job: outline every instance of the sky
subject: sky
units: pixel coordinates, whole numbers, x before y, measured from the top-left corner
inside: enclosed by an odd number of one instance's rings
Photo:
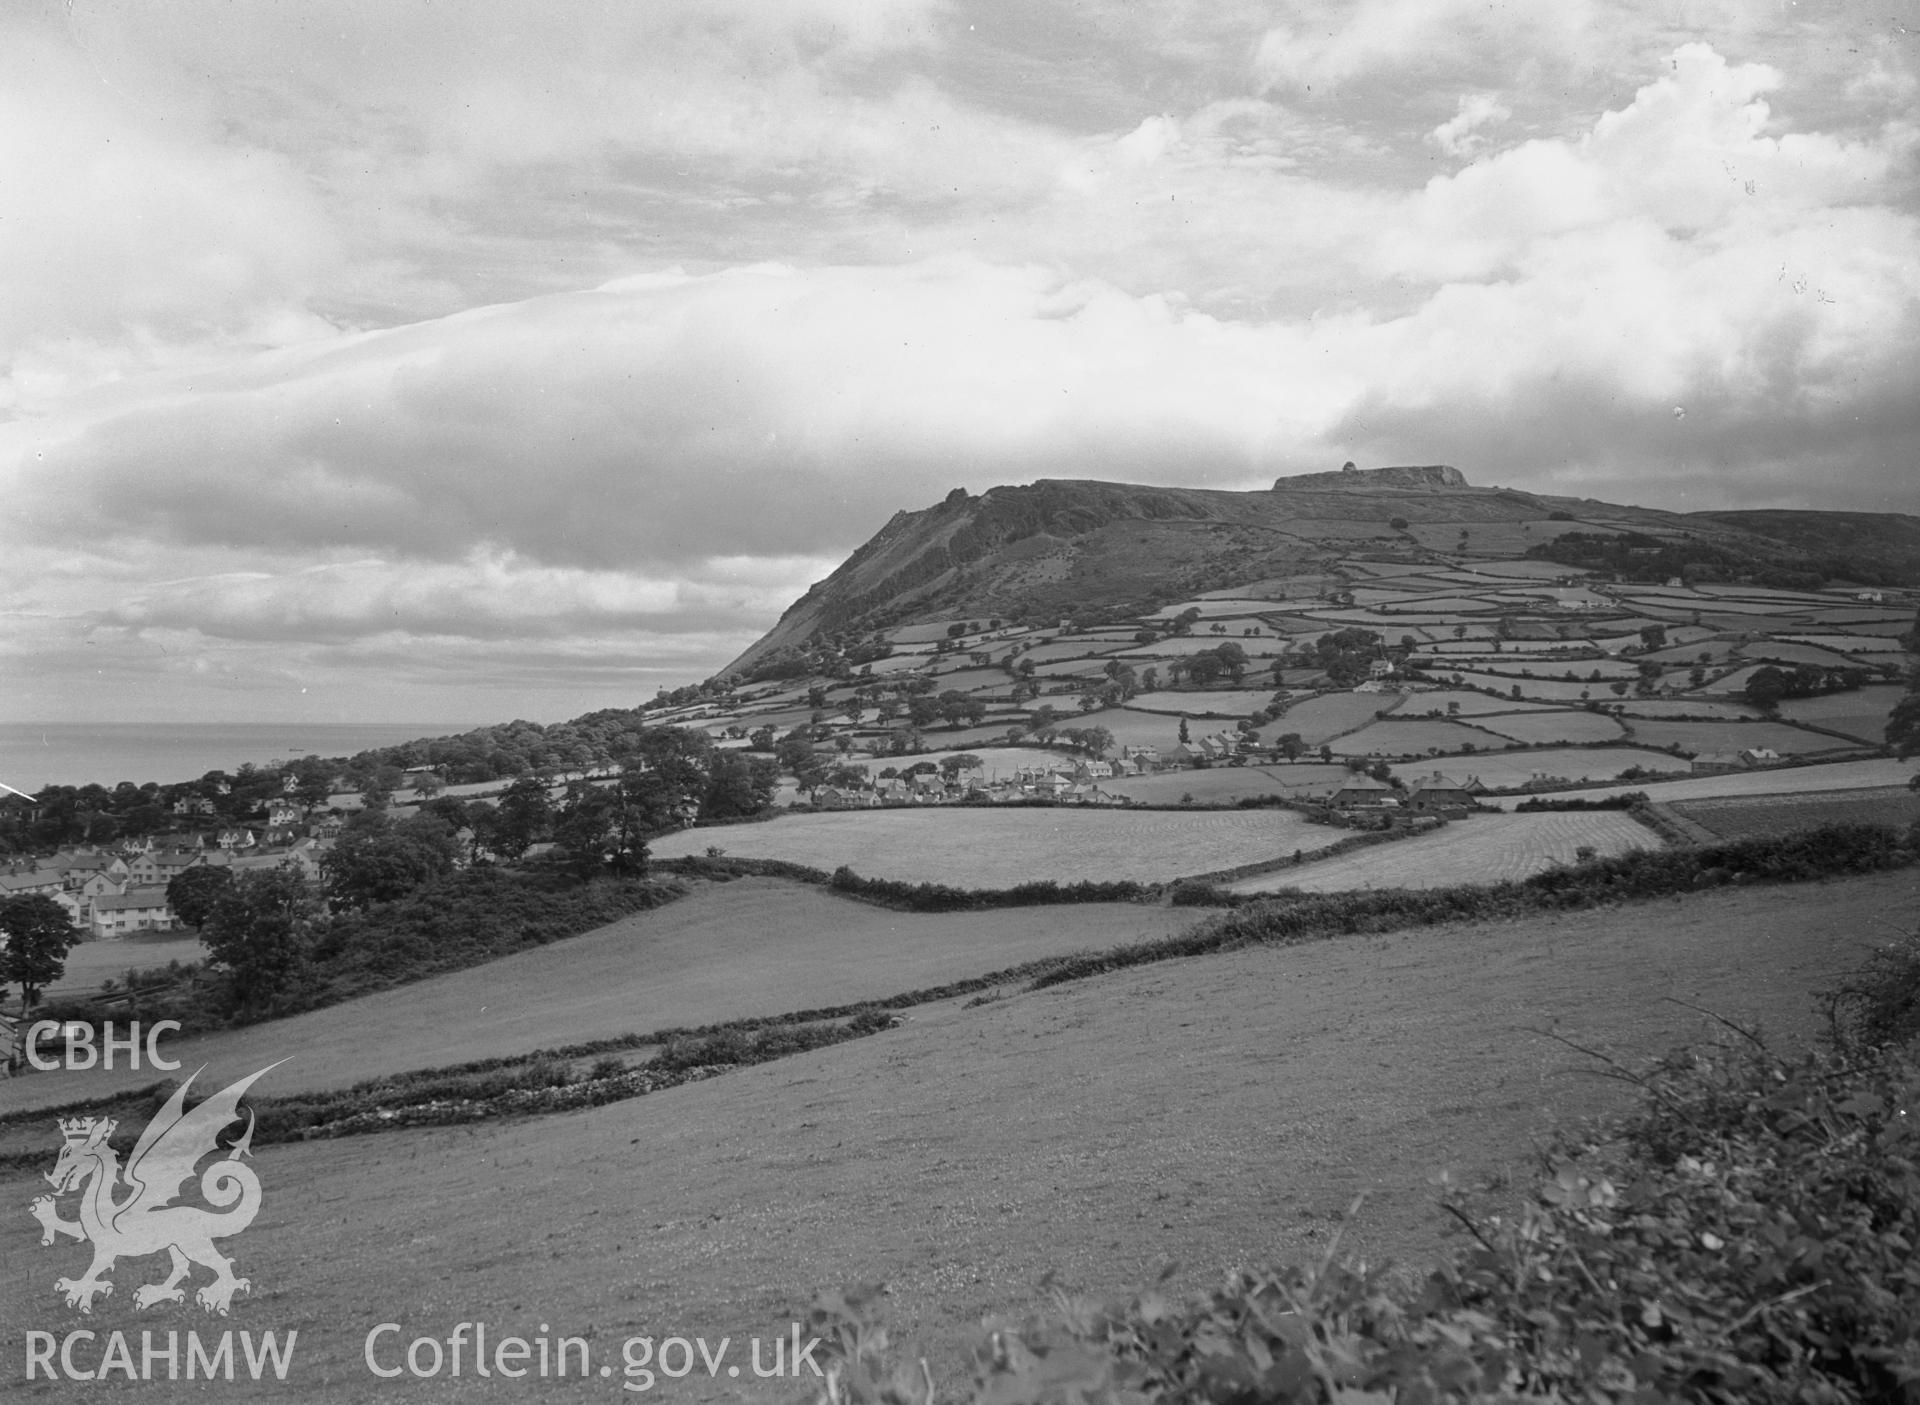
[[[1679,509],[1778,506],[1920,512],[1920,14],[1908,0],[1797,4],[1787,0],[1109,0],[460,0],[0,0],[0,721],[555,721],[713,675],[891,516],[965,489],[1060,476],[1240,489],[1338,465],[1449,462],[1474,481]]]

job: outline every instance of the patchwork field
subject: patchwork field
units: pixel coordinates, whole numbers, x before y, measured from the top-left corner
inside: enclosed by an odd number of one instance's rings
[[[1394,711],[1401,703],[1400,696],[1391,694],[1331,693],[1308,698],[1292,705],[1269,726],[1272,734],[1298,733],[1306,743],[1317,746],[1340,734],[1366,725],[1381,711]]]
[[[1845,733],[1876,744],[1884,740],[1885,726],[1892,708],[1904,691],[1899,685],[1881,685],[1811,698],[1785,700],[1778,706],[1781,716],[1791,721],[1807,723]]]
[[[1440,830],[1228,884],[1235,893],[1266,893],[1288,888],[1319,893],[1368,888],[1421,888],[1517,880],[1561,863],[1573,863],[1580,847],[1591,847],[1601,856],[1661,846],[1657,835],[1621,811],[1481,815],[1450,823]]]
[[[1904,789],[1884,788],[1868,790],[1676,801],[1671,809],[1725,839],[1781,835],[1826,824],[1859,823],[1906,827],[1920,820],[1920,794]]]
[[[1650,746],[1677,745],[1693,753],[1732,752],[1750,748],[1772,749],[1783,756],[1834,750],[1847,746],[1843,740],[1780,723],[1757,721],[1715,723],[1633,719],[1629,723],[1632,740]]]
[[[1476,726],[1514,740],[1529,744],[1575,744],[1623,740],[1626,731],[1621,722],[1609,716],[1581,710],[1546,713],[1512,713],[1474,718]]]
[[[1688,764],[1664,752],[1628,747],[1552,748],[1443,757],[1393,765],[1392,771],[1405,780],[1437,770],[1457,780],[1476,775],[1488,788],[1497,789],[1523,785],[1539,774],[1574,781],[1605,781],[1634,766],[1647,771],[1680,771]]]
[[[209,1063],[208,1077],[238,1076],[282,1057],[293,1059],[274,1080],[282,1089],[341,1086],[384,1073],[453,1063],[621,1034],[704,1024],[884,997],[1053,955],[1167,934],[1192,922],[1192,912],[1138,904],[1100,904],[948,914],[901,913],[843,899],[815,888],[771,879],[706,884],[676,903],[549,946],[276,1022],[184,1040],[167,1047],[189,1069]],[[0,1113],[152,1082],[152,1074],[121,1070],[50,1073],[0,1082]]]
[[[1274,688],[1209,691],[1141,693],[1127,704],[1133,710],[1171,713],[1210,718],[1241,718],[1266,707],[1274,697]]]
[[[1457,675],[1463,684],[1492,690],[1502,695],[1526,699],[1572,702],[1582,701],[1587,696],[1607,700],[1612,696],[1605,684],[1573,682],[1549,678],[1524,678],[1443,666],[1432,670],[1437,679],[1451,680]]]
[[[1230,766],[1172,771],[1117,779],[1103,784],[1103,788],[1149,804],[1176,804],[1189,794],[1197,804],[1229,804],[1246,797],[1272,794],[1297,795],[1309,790],[1320,792],[1336,787],[1352,774],[1344,765],[1297,763],[1289,765],[1261,766]]]
[[[1289,811],[1152,812],[1080,808],[953,807],[838,812],[791,816],[767,823],[708,827],[663,837],[652,848],[660,858],[702,853],[711,844],[734,856],[784,860],[829,870],[846,864],[862,876],[973,887],[1005,887],[1032,880],[1162,881],[1327,846],[1345,836],[1342,830],[1313,825]]]
[[[1482,748],[1501,745],[1500,739],[1489,737],[1488,733],[1456,722],[1422,719],[1401,719],[1397,717],[1375,722],[1333,740],[1331,744],[1337,754],[1360,756],[1422,755],[1430,752],[1457,753],[1467,747]],[[1271,729],[1277,729],[1283,724],[1274,723]]]
[[[1635,791],[1641,791],[1660,802],[1727,796],[1785,795],[1825,791],[1904,786],[1920,769],[1920,760],[1869,759],[1753,771],[1739,771],[1658,782],[1642,781],[1592,788],[1581,793],[1591,799]],[[1527,797],[1493,797],[1485,802],[1507,810]]]

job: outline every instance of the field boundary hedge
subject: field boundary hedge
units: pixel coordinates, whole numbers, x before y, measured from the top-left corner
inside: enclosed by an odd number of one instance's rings
[[[1421,817],[1429,822],[1397,825],[1353,833],[1326,847],[1307,851],[1296,848],[1291,854],[1274,859],[1260,860],[1230,868],[1183,876],[1173,881],[1172,888],[1184,885],[1218,885],[1335,857],[1357,850],[1433,832],[1448,822],[1438,817]]]
[[[1288,945],[1344,934],[1375,933],[1456,921],[1498,919],[1665,896],[1726,884],[1805,881],[1911,867],[1917,857],[1900,832],[1886,826],[1834,825],[1775,839],[1755,839],[1681,849],[1639,850],[1552,869],[1518,881],[1419,890],[1387,889],[1295,897],[1227,895],[1233,911],[1208,919],[1185,932],[1062,961],[1032,982],[1033,989],[1165,960],[1267,944]]]

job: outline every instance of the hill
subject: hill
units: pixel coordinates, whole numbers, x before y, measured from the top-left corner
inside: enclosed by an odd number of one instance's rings
[[[1694,574],[1724,581],[1816,588],[1830,576],[1867,584],[1920,584],[1920,518],[1903,515],[1779,511],[1682,513],[1474,485],[1452,466],[1426,464],[1281,477],[1265,492],[1238,492],[1050,479],[973,494],[957,488],[933,508],[897,513],[876,535],[790,607],[771,631],[730,664],[722,676],[765,677],[769,659],[798,654],[822,639],[867,633],[922,621],[983,615],[1016,621],[1121,612],[1136,616],[1183,596],[1269,579],[1345,575],[1353,559],[1433,564],[1527,556],[1560,561],[1552,546],[1561,535],[1617,540],[1666,576],[1692,566]]]
[[[363,1369],[365,1334],[382,1320],[402,1323],[401,1343],[483,1320],[493,1335],[584,1334],[617,1372],[625,1338],[676,1332],[734,1339],[783,1331],[817,1291],[886,1280],[903,1335],[928,1346],[943,1382],[962,1372],[961,1342],[984,1313],[1020,1314],[1045,1299],[1049,1270],[1072,1286],[1113,1292],[1178,1264],[1170,1292],[1211,1287],[1224,1264],[1319,1258],[1356,1191],[1370,1197],[1344,1248],[1421,1267],[1444,1249],[1433,1175],[1524,1184],[1533,1147],[1557,1123],[1619,1107],[1627,1090],[1543,1029],[1633,1065],[1681,1040],[1709,1040],[1715,1026],[1687,1004],[1756,1025],[1783,1051],[1805,1046],[1820,1027],[1809,993],[1857,964],[1860,936],[1912,907],[1914,876],[1907,872],[1783,889],[1725,890],[1650,909],[1641,906],[1244,951],[1128,971],[992,1001],[922,1007],[903,1028],[599,1109],[475,1126],[259,1147],[254,1160],[266,1193],[260,1220],[229,1247],[256,1288],[234,1306],[235,1329],[300,1328],[298,1365],[276,1394],[292,1400],[380,1401],[395,1390]],[[130,1289],[143,1262],[119,1269],[125,1287],[86,1319],[54,1307],[50,1280],[71,1268],[79,1246],[40,1247],[38,1227],[22,1212],[1,1222],[0,1316],[39,1328],[139,1331],[208,1326],[197,1307],[137,1311]],[[58,1136],[48,1124],[34,1142],[46,1159],[5,1177],[17,1206],[39,1193]],[[577,1379],[527,1379],[502,1399],[588,1399]],[[696,1374],[659,1393],[674,1400],[741,1399],[742,1391]],[[411,1399],[457,1401],[475,1393],[466,1379],[410,1383]],[[144,1382],[148,1399],[205,1398],[204,1381]],[[738,978],[738,953],[721,951],[709,971],[722,982]]]

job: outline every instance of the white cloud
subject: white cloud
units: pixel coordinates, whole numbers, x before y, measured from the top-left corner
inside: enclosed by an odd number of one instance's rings
[[[1458,157],[1470,156],[1487,145],[1489,139],[1479,133],[1480,128],[1501,123],[1512,117],[1512,111],[1492,93],[1461,95],[1455,116],[1434,129],[1429,136],[1445,153]]]

